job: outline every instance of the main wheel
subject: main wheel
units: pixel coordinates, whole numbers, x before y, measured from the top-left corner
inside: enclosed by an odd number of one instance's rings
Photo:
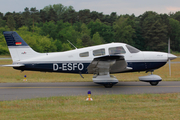
[[[159,82],[150,82],[151,85],[154,86],[158,85]]]
[[[113,85],[112,84],[108,84],[103,86],[106,88],[112,88]]]

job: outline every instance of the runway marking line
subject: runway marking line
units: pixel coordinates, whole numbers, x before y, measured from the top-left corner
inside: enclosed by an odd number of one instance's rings
[[[74,86],[70,87],[66,86],[68,87],[0,87],[0,89],[16,89],[14,88],[19,89],[26,89],[39,88],[39,89],[44,88],[50,88],[48,89],[53,88],[104,88],[104,86],[85,86],[87,87],[82,86],[72,87]],[[112,86],[117,88],[118,87],[170,87],[168,88],[176,87],[180,87],[180,86]]]

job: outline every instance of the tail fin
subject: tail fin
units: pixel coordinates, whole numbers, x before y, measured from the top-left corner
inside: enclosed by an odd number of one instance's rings
[[[8,46],[8,48],[10,52],[13,62],[16,62],[27,59],[38,56],[40,53],[35,52],[20,36],[15,32],[13,31],[6,31],[4,32],[3,33],[5,38]]]

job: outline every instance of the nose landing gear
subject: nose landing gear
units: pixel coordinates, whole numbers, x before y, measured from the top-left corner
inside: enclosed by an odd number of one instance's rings
[[[153,86],[159,85],[158,84],[161,80],[162,82],[162,78],[160,76],[156,75],[153,74],[153,71],[150,72],[152,73],[146,76],[143,76],[139,77],[139,80],[143,82],[148,82]]]

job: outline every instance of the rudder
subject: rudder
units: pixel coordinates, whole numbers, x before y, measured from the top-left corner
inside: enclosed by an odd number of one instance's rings
[[[16,62],[30,58],[38,56],[40,53],[35,52],[21,37],[16,33],[18,32],[10,31],[7,31],[3,32],[3,34],[6,40],[6,42],[8,46],[8,48],[10,52],[13,62]]]

